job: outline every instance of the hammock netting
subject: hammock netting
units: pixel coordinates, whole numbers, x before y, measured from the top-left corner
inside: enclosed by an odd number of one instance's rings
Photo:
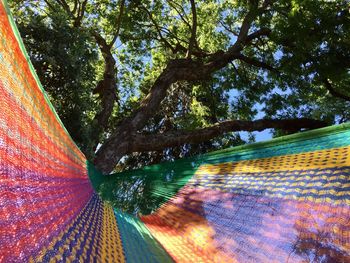
[[[25,50],[19,34],[4,0],[0,0],[0,220],[0,262],[239,262],[350,262],[350,124],[345,124],[279,138],[266,142],[234,148],[112,175],[102,175],[86,159],[69,135],[46,96]]]

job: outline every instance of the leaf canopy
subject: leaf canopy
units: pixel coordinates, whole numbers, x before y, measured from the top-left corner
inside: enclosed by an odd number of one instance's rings
[[[96,129],[93,118],[101,109],[101,96],[92,92],[105,76],[105,57],[94,35],[98,34],[109,44],[111,53],[116,63],[112,71],[115,75],[117,99],[106,128],[98,136],[99,146],[103,144],[126,118],[132,114],[149,94],[152,87],[171,60],[188,58],[203,64],[210,62],[231,48],[240,36],[244,22],[249,12],[255,16],[249,29],[249,34],[261,34],[245,45],[239,56],[225,66],[200,80],[192,81],[178,81],[172,84],[158,109],[139,132],[149,134],[161,133],[171,130],[191,130],[208,127],[224,120],[254,120],[261,117],[281,119],[286,118],[309,118],[326,121],[330,124],[350,121],[349,99],[350,95],[350,17],[348,0],[329,1],[297,0],[266,1],[222,0],[195,1],[196,22],[190,0],[138,0],[134,1],[116,0],[32,0],[9,2],[29,53],[40,78],[63,122],[74,139],[86,154],[92,159],[95,150],[92,146],[91,138]],[[124,169],[205,152],[209,150],[245,143],[239,133],[226,133],[206,142],[198,144],[186,144],[154,152],[128,153],[121,160],[118,169]],[[283,134],[282,130],[274,130],[274,136]],[[194,26],[196,34],[191,42]],[[254,136],[250,136],[248,140],[254,140]],[[192,54],[188,53],[191,46]]]

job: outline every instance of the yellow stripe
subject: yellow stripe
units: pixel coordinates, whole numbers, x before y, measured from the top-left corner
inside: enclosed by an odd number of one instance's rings
[[[99,245],[100,252],[98,256],[98,262],[126,262],[123,252],[122,243],[117,225],[115,216],[112,207],[108,204],[104,202],[103,220],[102,227],[102,241]]]
[[[308,170],[309,169],[322,169],[335,167],[350,166],[350,154],[349,156],[350,146],[337,148],[298,154],[279,156],[250,160],[245,160],[237,162],[229,162],[217,164],[206,164],[201,166],[196,173],[196,175],[204,175],[246,173],[261,173],[283,171]]]

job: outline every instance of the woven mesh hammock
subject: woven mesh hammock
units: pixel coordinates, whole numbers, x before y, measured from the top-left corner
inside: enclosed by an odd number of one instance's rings
[[[34,71],[4,0],[0,0],[0,262],[249,262],[350,262],[350,124],[340,125],[272,140],[268,142],[233,148],[196,157],[142,168],[138,170],[106,176],[101,175],[86,159],[64,128],[48,99]]]

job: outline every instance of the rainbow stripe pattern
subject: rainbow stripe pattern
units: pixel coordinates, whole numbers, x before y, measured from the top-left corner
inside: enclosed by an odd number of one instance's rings
[[[176,261],[185,262],[324,262],[350,262],[350,146],[315,151],[261,158],[201,165],[195,174],[178,193],[151,215],[143,216],[142,220],[154,235]],[[248,153],[251,157],[267,155],[266,148],[262,150]],[[340,135],[349,143],[349,130]],[[237,155],[233,158],[244,158],[244,155]],[[287,151],[292,149],[286,146]]]
[[[20,37],[4,1],[0,1],[0,145],[0,262],[127,262],[129,250],[122,247],[126,235],[121,236],[117,222],[135,233],[137,224],[131,222],[124,217],[117,218],[118,213],[95,193],[89,179],[86,158],[74,143],[62,124],[47,97],[29,60]],[[141,235],[134,237],[143,247],[133,244],[135,253],[143,254],[148,247],[154,253],[147,258],[155,258],[154,262],[168,261],[169,256],[159,246],[155,246],[153,238],[143,239]]]
[[[95,170],[75,144],[62,124],[43,89],[29,59],[5,1],[0,1],[0,262],[219,262],[350,262],[350,123],[275,139],[268,142],[233,148],[204,155],[108,176],[104,176]]]
[[[48,100],[41,86],[25,51],[17,30],[4,3],[0,1],[0,156],[0,187],[1,191],[0,200],[0,262],[47,262],[51,260],[80,259],[88,261],[93,258],[119,258],[121,263],[124,258],[112,208],[101,201],[94,192],[88,177],[86,166],[86,159],[67,133]],[[113,254],[109,249],[102,253],[101,247],[107,244],[107,248],[114,248]]]

